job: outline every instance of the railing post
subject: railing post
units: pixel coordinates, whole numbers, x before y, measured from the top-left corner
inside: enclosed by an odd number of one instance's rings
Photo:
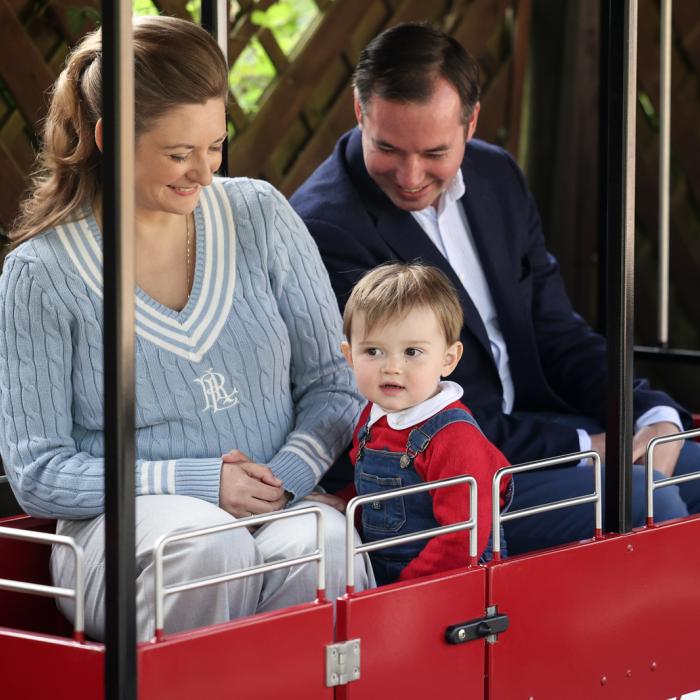
[[[607,68],[604,73],[603,85],[605,92],[602,102],[605,106],[603,134],[604,160],[603,188],[601,194],[605,215],[607,264],[608,417],[606,441],[605,513],[607,530],[628,533],[632,527],[631,479],[633,421],[632,416],[634,285],[634,219],[637,26],[637,0],[611,0],[604,4],[601,61]]]
[[[135,700],[137,693],[135,576],[135,483],[134,414],[134,262],[133,245],[134,211],[134,79],[132,45],[132,2],[125,0],[106,0],[103,4],[103,123],[104,127],[103,210],[104,373],[105,491],[106,626],[105,697],[109,700]]]

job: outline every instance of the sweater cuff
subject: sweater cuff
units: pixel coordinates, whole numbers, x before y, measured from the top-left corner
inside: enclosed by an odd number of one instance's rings
[[[284,448],[267,464],[273,472],[283,483],[285,490],[293,494],[293,498],[288,504],[296,503],[311,492],[320,478],[321,474],[320,470],[317,478],[310,466],[302,459],[293,452]]]
[[[209,502],[215,505],[219,506],[221,469],[222,463],[221,458],[211,459],[203,459],[178,459],[176,465],[175,492],[180,495],[192,496]]]

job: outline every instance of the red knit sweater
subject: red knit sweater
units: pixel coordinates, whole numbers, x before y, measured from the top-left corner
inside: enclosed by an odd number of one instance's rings
[[[426,450],[415,458],[414,466],[419,476],[426,482],[466,474],[476,478],[478,489],[478,552],[480,556],[486,548],[491,527],[491,484],[494,473],[500,468],[509,465],[505,456],[473,426],[459,421],[443,428],[430,442]],[[430,539],[420,554],[401,572],[400,581],[465,566],[468,562],[469,531],[462,531]],[[464,484],[431,491],[434,517],[442,526],[466,520],[469,515],[469,487]],[[388,426],[387,417],[384,416],[372,425],[366,447],[375,450],[404,451],[410,431],[423,423],[401,430]],[[350,455],[353,466],[357,459],[359,430],[367,421],[371,407],[370,403],[362,412],[353,437],[353,445]],[[458,400],[441,410],[456,408],[468,409]],[[501,497],[502,501],[509,479],[504,479],[502,485]]]

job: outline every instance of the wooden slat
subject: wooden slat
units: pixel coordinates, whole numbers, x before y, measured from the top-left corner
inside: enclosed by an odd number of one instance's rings
[[[482,95],[480,116],[476,132],[476,137],[500,145],[504,145],[506,138],[504,127],[508,122],[507,115],[508,98],[510,85],[509,80],[510,63],[503,63],[500,69]]]
[[[229,40],[227,52],[229,65],[233,66],[240,55],[245,49],[253,38],[259,34],[263,28],[252,22],[251,15],[254,10],[264,11],[278,0],[259,0],[254,4],[251,2],[243,3],[239,2],[242,8],[235,23],[229,34]]]
[[[479,62],[481,67],[485,86],[491,80],[495,73],[499,70],[502,58],[500,54],[501,37],[504,29],[504,14],[506,9],[512,6],[512,0],[475,0],[467,9],[455,28],[453,35]]]
[[[328,67],[304,106],[303,114],[311,129],[316,129],[321,126],[328,111],[341,90],[349,84],[350,78],[349,66],[341,58],[336,58]]]
[[[387,27],[395,25],[404,22],[410,22],[431,21],[443,15],[450,4],[444,0],[433,0],[427,4],[424,0],[404,0],[396,9]]]
[[[46,107],[44,95],[56,76],[50,72],[42,57],[6,0],[0,0],[0,65],[12,68],[3,72],[3,79],[17,104],[27,120],[33,124],[44,115]]]
[[[28,172],[31,168],[35,157],[33,148],[25,131],[26,123],[18,111],[15,110],[4,125],[0,134],[0,140],[7,148],[8,152],[16,164],[22,172]]]
[[[0,224],[8,230],[18,211],[18,204],[25,187],[25,175],[23,171],[16,163],[8,151],[4,144],[0,143]]]
[[[689,74],[675,45],[672,57],[671,112],[671,146],[673,159],[681,164],[696,202],[700,207],[700,160],[697,156],[700,151],[700,105],[697,98],[698,84],[697,78]],[[658,109],[659,99],[659,64],[657,51],[639,50],[638,67],[639,86]],[[658,10],[653,0],[643,0],[640,4],[638,32],[639,36],[638,42],[640,47],[658,45]]]
[[[187,0],[154,0],[154,3],[159,10],[164,14],[190,20],[192,19],[186,8]]]
[[[385,7],[380,3],[375,3],[369,7],[364,15],[348,33],[343,52],[343,56],[347,59],[351,73],[359,58],[360,54],[369,41],[383,30],[392,15],[388,13]]]
[[[694,69],[696,75],[700,75],[700,14],[697,2],[690,2],[682,0],[674,3],[672,18],[674,35],[677,36],[683,48],[684,52]]]
[[[79,9],[74,6],[64,3],[50,3],[46,10],[48,14],[58,26],[62,35],[68,40],[71,45],[76,43],[81,36],[95,28],[95,23],[92,19],[86,18],[86,20],[76,33],[72,31],[68,19],[68,14],[70,10]],[[81,0],[80,4],[80,8],[93,10],[100,14],[101,11],[101,4],[99,0]]]
[[[260,162],[260,155],[269,151],[269,134],[282,133],[288,123],[300,112],[304,102],[341,44],[349,26],[354,26],[371,4],[373,0],[357,0],[351,3],[339,2],[333,5],[324,18],[314,36],[310,38],[290,68],[277,84],[261,108],[255,120],[231,145],[231,162],[236,173],[245,173],[255,169]]]
[[[258,35],[259,40],[263,48],[269,57],[278,74],[283,72],[289,67],[289,61],[287,57],[280,47],[271,30],[264,28]]]
[[[515,43],[513,57],[511,63],[509,111],[508,136],[505,148],[517,158],[519,142],[524,84],[530,42],[530,27],[532,12],[532,0],[516,0],[516,12]]]
[[[352,107],[352,86],[348,83],[345,88],[335,101],[320,127],[315,130],[312,137],[289,171],[280,184],[280,189],[286,196],[290,196],[311,174],[316,167],[331,153],[340,134],[354,126],[355,120]]]

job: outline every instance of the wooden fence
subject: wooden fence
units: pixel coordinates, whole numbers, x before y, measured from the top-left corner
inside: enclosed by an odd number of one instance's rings
[[[361,48],[378,32],[401,21],[430,21],[453,34],[478,58],[483,70],[484,94],[478,135],[517,152],[531,0],[313,0],[319,12],[304,38],[288,56],[283,50],[271,30],[254,22],[253,11],[268,9],[276,0],[241,0],[231,3],[228,59],[232,66],[255,40],[270,59],[276,74],[253,112],[246,110],[232,94],[228,113],[236,132],[230,142],[229,161],[231,174],[263,177],[289,195],[330,152],[338,136],[353,125],[350,77]],[[92,20],[99,10],[98,0],[0,0],[0,228],[9,228],[33,164],[36,126],[46,111],[46,92],[57,76],[69,47],[86,31],[94,27]],[[166,14],[188,18],[187,0],[155,0],[156,8]],[[84,19],[76,30],[76,19]]]

